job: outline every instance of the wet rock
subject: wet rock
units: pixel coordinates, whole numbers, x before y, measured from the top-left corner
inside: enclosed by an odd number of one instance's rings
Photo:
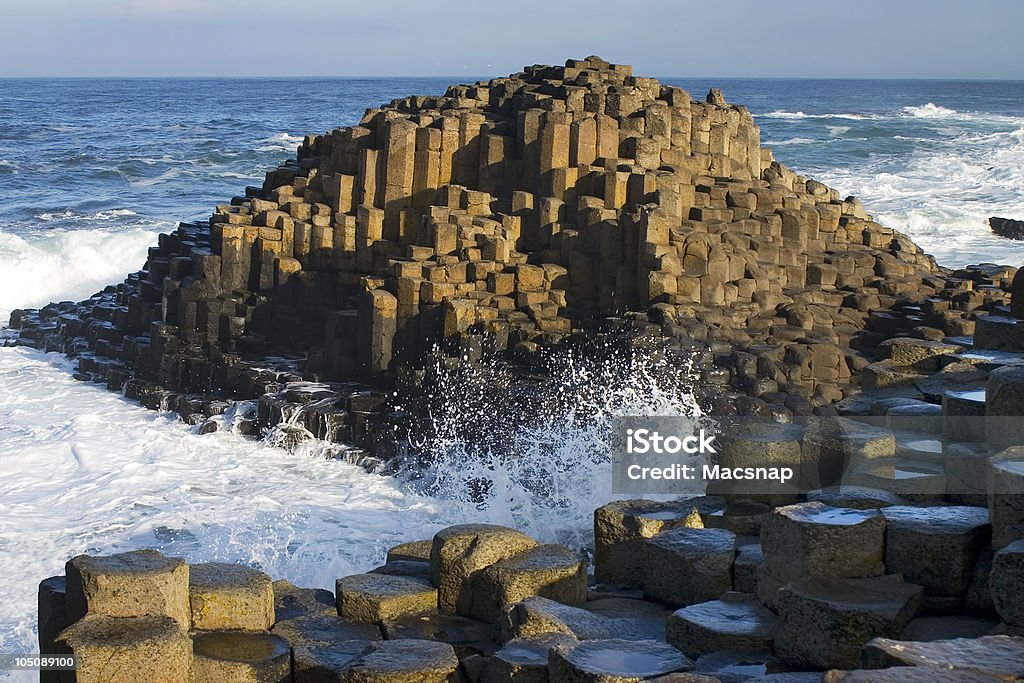
[[[992,543],[994,548],[1001,548],[1024,536],[1024,446],[1006,449],[989,459],[990,503],[990,513],[992,525]]]
[[[275,622],[274,596],[272,581],[266,574],[242,565],[225,563],[205,563],[190,566],[189,597],[193,629],[199,630],[228,630],[232,629],[260,631],[269,629]]]
[[[459,662],[452,647],[444,643],[426,640],[401,639],[382,641],[356,657],[341,673],[338,679],[341,683],[453,683],[457,680]]]
[[[426,561],[404,560],[393,560],[387,562],[383,565],[372,569],[367,573],[385,574],[399,576],[407,576],[430,579],[430,564]]]
[[[1024,677],[1024,639],[1005,636],[986,636],[981,638],[938,641],[928,643],[892,640],[884,637],[875,638],[865,645],[861,657],[863,667],[877,669],[894,666],[913,667],[935,667],[962,672],[975,671],[1000,677],[1004,680]]]
[[[760,651],[770,652],[780,622],[774,613],[762,606],[755,595],[733,592],[727,592],[720,599],[682,608],[674,613],[669,620],[666,630],[666,640],[692,659],[717,650]]]
[[[900,366],[909,367],[926,372],[939,370],[940,365],[939,361],[945,356],[958,353],[962,350],[960,346],[906,337],[896,337],[882,342],[878,347],[879,356],[883,359],[887,359]]]
[[[62,575],[44,579],[39,585],[38,592],[38,626],[37,630],[40,649],[40,653],[47,654],[54,653],[54,644],[58,634],[69,625],[66,609],[66,579]]]
[[[330,615],[336,615],[336,603],[334,594],[330,591],[322,589],[299,588],[287,580],[279,580],[272,583],[274,597],[275,623],[281,622],[303,616]]]
[[[541,545],[490,565],[473,575],[467,588],[470,594],[467,599],[460,596],[460,604],[467,606],[468,616],[487,622],[497,622],[510,606],[530,596],[537,595],[570,605],[582,605],[587,600],[587,562],[577,553],[563,546],[555,545]]]
[[[386,562],[399,561],[420,561],[429,562],[433,543],[432,539],[415,541],[398,545],[387,550]]]
[[[88,614],[124,617],[163,615],[171,617],[185,630],[191,627],[189,609],[189,566],[179,559],[166,557],[154,550],[140,550],[102,557],[79,555],[66,564],[66,601],[68,621],[74,622]]]
[[[993,371],[989,376],[986,386],[986,440],[996,448],[1024,445],[1024,422],[1021,418],[1024,414],[1024,367],[1016,366],[1006,366]]]
[[[599,582],[635,586],[640,584],[639,570],[641,565],[640,552],[643,539],[651,537],[665,530],[679,527],[702,528],[703,523],[693,503],[685,501],[663,502],[644,500],[624,500],[609,503],[595,510],[594,516],[595,538],[595,577]]]
[[[102,615],[90,615],[74,623],[59,635],[56,642],[58,651],[75,655],[78,661],[75,679],[78,683],[135,683],[142,681],[157,683],[177,683],[190,680],[193,657],[191,640],[179,622],[165,615],[118,617]]]
[[[437,607],[443,613],[469,615],[470,591],[466,590],[470,579],[475,573],[495,563],[536,546],[537,542],[525,534],[513,529],[496,525],[478,524],[467,524],[450,527],[437,533],[433,539],[430,560],[432,581],[437,588]]]
[[[496,630],[494,625],[458,616],[440,614],[432,613],[405,616],[384,622],[382,626],[385,638],[389,640],[404,639],[413,639],[434,640],[451,645],[460,657],[475,653],[492,654],[497,647],[493,639]]]
[[[764,555],[764,562],[758,587],[758,595],[769,607],[774,604],[774,590],[788,581],[804,577],[823,577],[850,578],[876,576],[884,572],[883,558],[885,519],[877,510],[860,510],[848,508],[835,508],[820,502],[809,502],[775,509],[762,530],[761,542]]]
[[[193,638],[193,683],[257,683],[287,680],[292,674],[291,654],[287,641],[271,634],[223,631],[197,633]]]
[[[943,414],[943,432],[947,439],[968,442],[985,441],[985,406],[986,398],[984,389],[971,389],[963,390],[957,389],[945,391],[942,398]]]
[[[854,486],[845,485],[823,489],[812,490],[806,494],[809,501],[822,503],[835,508],[847,508],[861,510],[879,509],[895,505],[903,505],[907,502],[891,491]]]
[[[829,671],[820,677],[821,683],[995,683],[1004,679],[977,671],[961,670],[950,670],[937,667],[917,667],[910,669],[904,666],[883,669],[842,671]]]
[[[989,225],[993,233],[999,236],[1016,240],[1024,240],[1024,221],[1017,220],[998,217],[993,216],[989,218]]]
[[[953,443],[944,446],[944,467],[947,479],[946,499],[958,505],[978,506],[987,507],[989,503],[988,488],[988,459],[994,454],[987,444],[979,443]]]
[[[1024,539],[1020,539],[1004,547],[994,555],[989,584],[995,608],[1003,622],[1011,626],[1024,627]]]
[[[969,585],[976,560],[983,546],[988,543],[991,531],[987,508],[956,506],[942,506],[923,508],[908,506],[891,506],[881,510],[886,519],[885,540],[885,564],[887,573],[902,574],[907,581],[923,586],[927,595],[958,597],[964,594]]]
[[[923,592],[922,587],[885,577],[861,579],[843,579],[819,578],[798,580],[781,587],[778,597],[779,614],[782,624],[775,641],[775,653],[784,662],[794,666],[823,669],[832,668],[852,669],[858,665],[860,648],[874,637],[897,637],[920,608]]]
[[[990,634],[997,624],[993,621],[963,616],[923,616],[912,619],[907,625],[899,637],[899,640],[929,642],[939,640],[947,640],[961,638],[976,638]]]
[[[894,457],[896,453],[896,438],[890,430],[844,418],[820,418],[809,422],[802,446],[802,471],[805,475],[800,484],[808,489],[832,487],[842,483],[858,483],[847,481],[850,472],[856,472],[861,468],[872,467],[879,461]]]
[[[616,638],[640,640],[653,639],[664,635],[664,626],[646,618],[610,618],[588,610],[562,604],[539,596],[528,598],[513,606],[502,619],[500,626],[500,639],[504,642],[517,638],[538,636],[548,633],[563,633],[581,640]]]
[[[555,633],[526,638],[515,639],[507,643],[491,657],[481,672],[480,683],[548,683],[550,679],[548,672],[548,660],[551,649],[560,645],[573,645],[576,641],[572,636]]]
[[[271,633],[286,640],[291,647],[294,676],[296,683],[318,683],[323,680],[336,681],[352,660],[370,648],[373,642],[381,639],[380,629],[375,625],[347,621],[337,616],[313,615],[299,617],[276,623]]]
[[[421,578],[378,574],[357,574],[338,579],[336,583],[337,613],[343,618],[358,622],[378,623],[405,615],[427,612],[437,607],[437,591],[430,581]]]
[[[736,556],[733,567],[733,587],[737,592],[746,593],[756,593],[758,577],[764,560],[760,542],[739,544],[736,551]]]
[[[643,591],[645,596],[671,604],[680,605],[691,605],[713,599],[732,589],[732,565],[735,555],[735,533],[720,529],[675,528],[660,533],[643,542]]]
[[[549,658],[549,671],[552,680],[568,683],[626,683],[680,671],[684,672],[692,669],[695,665],[674,647],[658,641],[632,641],[616,639],[586,641],[576,644],[561,645],[552,649]]]

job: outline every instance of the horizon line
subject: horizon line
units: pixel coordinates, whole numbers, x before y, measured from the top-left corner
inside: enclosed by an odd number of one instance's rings
[[[248,80],[273,80],[277,79],[298,80],[367,80],[454,79],[477,78],[484,80],[509,77],[496,75],[449,74],[433,75],[213,75],[183,75],[0,75],[0,80],[223,80],[227,79]],[[1024,83],[1024,79],[1003,77],[893,76],[878,77],[870,76],[778,76],[666,75],[650,76],[658,80],[810,80],[837,81],[968,81]]]

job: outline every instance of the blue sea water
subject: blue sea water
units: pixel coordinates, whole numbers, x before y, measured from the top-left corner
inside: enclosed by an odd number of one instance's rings
[[[290,453],[223,433],[201,437],[172,417],[144,411],[101,388],[72,381],[66,359],[21,348],[0,348],[0,577],[0,652],[34,652],[34,592],[39,579],[59,572],[70,555],[154,546],[192,561],[241,561],[304,585],[332,587],[334,578],[379,563],[388,545],[429,536],[442,525],[477,519],[517,525],[547,541],[584,538],[592,509],[612,495],[600,464],[591,457],[595,436],[554,424],[551,435],[526,434],[531,443],[558,443],[558,463],[573,463],[557,472],[558,506],[542,507],[521,484],[551,459],[551,450],[539,449],[536,462],[524,456],[521,472],[491,468],[485,476],[501,479],[484,506],[450,496],[426,496],[395,481],[305,452]],[[357,122],[366,108],[409,94],[440,94],[453,79],[96,79],[0,80],[0,328],[13,308],[86,296],[141,266],[157,235],[180,220],[207,217],[214,205],[261,181],[264,171],[293,154],[303,135]],[[905,231],[948,266],[985,261],[1024,263],[1024,245],[990,235],[986,222],[990,214],[1024,219],[1024,82],[742,80],[662,78],[701,97],[711,86],[722,87],[728,100],[750,107],[777,159],[848,194],[857,194],[882,223]],[[681,414],[692,405],[660,387],[658,374],[641,365],[630,369],[631,386],[610,382],[600,414]],[[603,386],[602,379],[585,376],[583,384]]]

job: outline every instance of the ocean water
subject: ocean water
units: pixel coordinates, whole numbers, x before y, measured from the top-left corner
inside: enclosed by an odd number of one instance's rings
[[[20,348],[0,348],[0,594],[0,652],[34,652],[35,584],[60,570],[70,555],[153,546],[195,561],[211,559],[245,562],[303,585],[332,587],[334,578],[378,564],[389,545],[428,536],[443,525],[473,520],[515,524],[544,539],[585,545],[592,508],[613,498],[602,452],[602,428],[612,414],[688,414],[696,410],[691,396],[643,358],[622,358],[611,373],[572,363],[558,379],[564,414],[550,414],[509,434],[521,456],[516,462],[485,462],[467,466],[460,424],[495,407],[460,397],[446,416],[431,484],[375,475],[324,457],[314,444],[292,453],[223,433],[201,437],[172,417],[144,410],[107,391],[71,380],[67,359]],[[303,135],[357,122],[365,108],[408,94],[441,94],[451,79],[308,79],[0,80],[0,327],[14,308],[85,297],[142,265],[148,246],[179,220],[207,217],[214,205],[261,181],[264,170],[292,154]],[[1024,244],[990,236],[987,216],[1024,217],[1024,82],[732,80],[665,78],[701,97],[711,85],[722,87],[727,99],[751,107],[777,160],[861,199],[880,222],[905,231],[949,267],[983,261],[1024,263]],[[494,482],[486,496],[469,495],[480,476]]]

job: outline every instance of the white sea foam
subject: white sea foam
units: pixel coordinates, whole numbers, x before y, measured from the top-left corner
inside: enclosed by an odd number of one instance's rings
[[[78,553],[108,553],[143,547],[159,547],[191,561],[217,560],[243,562],[303,585],[332,587],[336,578],[373,567],[392,544],[431,536],[442,524],[454,522],[434,500],[401,491],[394,479],[369,474],[353,465],[289,453],[224,433],[200,436],[174,418],[142,409],[101,388],[72,380],[64,357],[18,348],[0,348],[0,500],[0,572],[5,577],[0,587],[0,652],[35,652],[35,591],[39,580],[62,572],[64,561]]]
[[[265,144],[255,147],[255,151],[262,152],[272,152],[281,151],[294,152],[297,146],[304,141],[304,137],[283,132],[258,141]]]
[[[929,102],[923,105],[917,106],[910,106],[904,107],[902,111],[909,116],[916,118],[948,118],[960,115],[960,113],[955,110]]]
[[[877,157],[874,162],[853,168],[839,168],[814,174],[819,180],[839,189],[842,194],[857,194],[880,222],[905,232],[944,265],[955,266],[982,261],[994,261],[1018,265],[1024,262],[1024,243],[997,237],[988,228],[988,218],[993,215],[1014,218],[1024,217],[1024,130],[1005,130],[986,134],[960,126],[953,128],[951,139],[940,147],[922,145],[904,162],[894,167],[890,157]]]
[[[778,141],[764,141],[764,145],[769,147],[776,146],[798,145],[811,144],[825,144],[830,141],[816,140],[811,138],[801,137],[795,137],[789,139]]]
[[[123,279],[124,275],[141,267],[145,261],[148,247],[155,243],[158,228],[168,226],[71,230],[61,229],[42,231],[22,236],[0,230],[0,327],[6,325],[12,308],[39,307],[53,300],[68,299],[84,299],[109,284]]]
[[[849,113],[839,113],[807,114],[802,111],[792,112],[778,110],[761,114],[756,114],[754,118],[781,119],[791,119],[795,120],[804,119],[837,119],[860,120],[867,120],[883,118],[882,116],[875,114]]]
[[[181,171],[179,168],[171,168],[154,177],[143,178],[129,181],[129,184],[134,187],[146,187],[156,185],[175,178],[180,175]]]

